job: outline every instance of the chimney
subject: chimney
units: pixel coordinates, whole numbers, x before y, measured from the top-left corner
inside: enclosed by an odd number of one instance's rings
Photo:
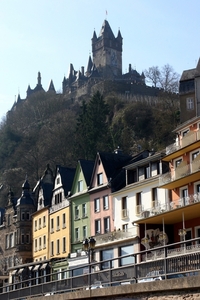
[[[131,73],[131,64],[129,64],[129,73]]]
[[[84,66],[81,67],[81,72],[84,77]]]

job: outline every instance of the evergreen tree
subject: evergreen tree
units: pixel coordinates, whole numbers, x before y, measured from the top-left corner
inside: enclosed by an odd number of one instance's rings
[[[76,141],[79,149],[77,149],[80,154],[82,153],[82,157],[89,159],[94,159],[97,151],[103,150],[102,148],[103,142],[107,136],[108,132],[107,117],[109,113],[109,109],[102,96],[98,90],[93,96],[89,103],[87,105],[84,101],[81,108],[81,112],[78,118],[77,122],[76,137]]]

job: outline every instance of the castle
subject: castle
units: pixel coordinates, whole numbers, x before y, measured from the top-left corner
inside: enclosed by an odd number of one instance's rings
[[[129,64],[128,72],[124,74],[122,72],[122,52],[123,38],[119,29],[117,36],[115,37],[111,28],[107,20],[104,20],[103,24],[98,37],[95,31],[94,31],[92,39],[92,58],[90,54],[86,70],[82,65],[81,70],[75,70],[72,63],[70,64],[69,68],[68,77],[64,76],[62,84],[62,93],[67,97],[70,93],[70,97],[77,99],[84,95],[92,94],[94,90],[94,86],[101,91],[111,90],[121,94],[157,96],[158,94],[158,88],[150,87],[145,84],[145,78],[144,73],[140,74],[132,68],[131,64]],[[32,90],[29,84],[27,91],[27,98],[36,92],[57,93],[52,80],[47,91],[44,90],[41,83],[41,75],[38,71],[37,86]],[[19,94],[17,100],[13,106],[13,108],[19,103],[27,99],[21,99]]]

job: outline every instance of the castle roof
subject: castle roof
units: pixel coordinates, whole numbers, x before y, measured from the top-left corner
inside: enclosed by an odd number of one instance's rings
[[[99,38],[102,37],[110,39],[113,39],[114,41],[115,37],[109,24],[107,20],[104,20],[104,22],[100,31]]]

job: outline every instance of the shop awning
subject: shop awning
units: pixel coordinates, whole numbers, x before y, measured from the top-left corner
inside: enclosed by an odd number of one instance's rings
[[[17,271],[18,270],[13,270],[11,274],[12,276],[15,275],[16,275]]]
[[[39,269],[40,265],[35,265],[35,268],[34,266],[33,271],[37,271]]]
[[[23,272],[24,268],[20,268],[22,269],[19,269],[18,274],[21,274]]]
[[[45,263],[41,266],[40,270],[42,270],[46,269],[47,265],[47,263]]]

